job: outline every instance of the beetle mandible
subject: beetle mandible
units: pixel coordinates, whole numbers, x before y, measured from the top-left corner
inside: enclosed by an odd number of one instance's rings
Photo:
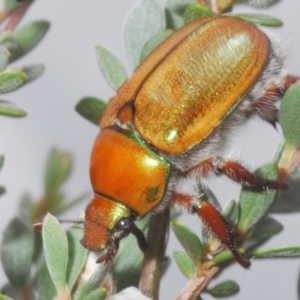
[[[142,250],[147,246],[144,236],[135,224],[135,220],[148,214],[157,212],[167,206],[178,206],[198,215],[210,232],[230,249],[237,261],[244,267],[249,267],[251,263],[238,252],[235,229],[225,220],[214,206],[202,198],[203,180],[210,175],[224,174],[233,180],[250,187],[275,189],[286,187],[284,182],[259,178],[236,161],[226,160],[219,156],[233,129],[238,127],[254,116],[258,116],[273,125],[277,122],[277,109],[274,103],[279,100],[291,84],[295,83],[298,79],[283,72],[283,58],[281,46],[253,24],[233,17],[218,16],[201,18],[186,25],[175,32],[152,52],[135,71],[132,77],[123,84],[109,103],[100,122],[101,131],[96,139],[91,156],[90,177],[95,196],[86,209],[84,237],[81,242],[87,248],[93,251],[107,250],[105,255],[99,258],[97,262],[112,261],[117,252],[120,240],[131,233],[135,235]]]

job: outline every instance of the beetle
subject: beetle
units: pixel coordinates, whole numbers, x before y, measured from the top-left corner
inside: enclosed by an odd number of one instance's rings
[[[204,180],[209,176],[223,174],[247,187],[277,189],[286,187],[284,181],[263,179],[252,173],[237,161],[223,159],[220,155],[222,149],[227,143],[232,131],[254,116],[258,116],[274,126],[277,121],[277,109],[275,104],[298,78],[283,72],[283,52],[279,44],[253,24],[237,18],[222,16],[202,18],[187,24],[175,32],[155,49],[136,69],[131,78],[124,83],[110,101],[100,121],[101,130],[96,139],[91,155],[90,174],[94,197],[86,209],[84,227],[83,246],[93,251],[107,251],[97,262],[107,262],[112,261],[118,250],[120,240],[131,233],[135,235],[141,249],[145,251],[147,244],[145,237],[135,224],[136,218],[141,218],[150,213],[155,213],[168,206],[180,207],[198,215],[209,231],[231,250],[236,260],[244,267],[250,267],[250,261],[243,257],[237,250],[236,230],[209,201],[203,198]]]

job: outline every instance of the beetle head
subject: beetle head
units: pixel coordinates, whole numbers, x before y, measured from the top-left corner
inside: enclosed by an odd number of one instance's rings
[[[131,212],[126,207],[119,203],[97,194],[96,194],[86,210],[84,227],[85,227],[83,239],[81,241],[84,247],[96,252],[108,249],[106,257],[102,259],[98,260],[98,262],[112,260],[118,249],[118,243],[121,238],[127,235],[131,232],[131,228],[130,224],[133,224],[133,217]]]

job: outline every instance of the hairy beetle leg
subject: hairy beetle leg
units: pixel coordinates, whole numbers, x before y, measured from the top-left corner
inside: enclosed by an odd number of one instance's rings
[[[224,219],[216,208],[206,201],[200,201],[198,206],[195,209],[195,211],[210,232],[219,240],[229,248],[239,264],[246,268],[251,267],[251,261],[247,260],[238,252],[235,238],[238,236],[233,226],[232,226]]]
[[[277,189],[281,188],[285,188],[288,186],[285,182],[277,180],[271,180],[263,179],[259,177],[252,173],[239,163],[235,161],[229,160],[224,160],[217,157],[208,159],[202,162],[188,171],[187,174],[191,174],[201,175],[205,177],[211,174],[216,175],[225,175],[232,180],[242,184],[244,186],[248,187],[265,189],[266,188]]]
[[[250,118],[255,115],[259,116],[262,119],[266,121],[276,128],[276,124],[278,121],[278,109],[275,105],[276,102],[281,99],[286,92],[290,86],[299,81],[299,77],[293,75],[287,74],[289,75],[284,76],[282,80],[279,82],[270,86],[269,88],[265,90],[264,95],[252,104],[247,112],[247,117]]]

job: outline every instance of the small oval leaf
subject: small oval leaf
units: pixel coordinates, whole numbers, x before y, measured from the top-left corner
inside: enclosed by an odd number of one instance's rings
[[[222,214],[225,218],[227,220],[231,223],[229,224],[235,225],[237,224],[239,216],[239,207],[236,201],[232,199],[233,200],[230,200],[224,209],[222,213]]]
[[[27,75],[28,81],[29,82],[30,82],[34,80],[43,74],[45,68],[43,64],[35,64],[37,65],[33,65],[26,67],[25,67],[21,70]]]
[[[43,222],[42,234],[43,240],[43,245],[45,258],[50,275],[58,293],[62,292],[65,288],[66,278],[67,265],[68,261],[68,245],[67,238],[66,234],[55,217],[49,214],[47,214]]]
[[[281,104],[279,112],[279,118],[285,140],[287,144],[296,147],[300,146],[300,120],[298,112],[300,111],[300,83],[296,83],[288,89],[283,98]]]
[[[80,241],[83,235],[83,227],[79,225],[75,225],[70,229],[68,230],[67,234],[69,249],[69,257],[67,273],[67,283],[70,290],[72,290],[73,287],[84,265],[87,255],[87,249],[83,247],[79,241]]]
[[[107,105],[107,103],[100,99],[93,97],[85,97],[78,102],[75,108],[75,109],[80,115],[94,124],[98,126],[103,113]]]
[[[202,263],[203,257],[203,247],[201,242],[198,236],[190,229],[181,223],[176,219],[175,218],[172,222],[172,228],[176,236],[183,247],[195,265],[197,266]]]
[[[34,239],[32,230],[24,221],[19,218],[14,218],[9,224],[6,230],[5,228],[3,241],[1,247],[1,258],[3,267],[5,272],[11,283],[17,290],[21,290],[25,286],[27,282],[34,250]]]
[[[171,28],[171,29],[175,30],[184,25],[183,17],[184,13],[188,6],[194,4],[196,0],[167,0],[166,7],[167,28]]]
[[[188,6],[184,13],[183,20],[184,20],[184,24],[186,24],[200,18],[205,17],[214,16],[215,14],[211,9],[204,5],[200,4],[193,4]]]
[[[11,117],[23,117],[27,115],[27,113],[22,109],[16,105],[14,103],[3,100],[0,100],[0,115],[3,115]]]
[[[236,2],[240,2],[244,4],[246,3],[254,7],[259,8],[265,8],[272,5],[276,4],[279,0],[241,0]]]
[[[70,174],[73,166],[73,162],[72,157],[70,153],[61,151],[55,148],[50,152],[50,153],[46,167],[45,178],[45,188],[46,194],[50,194],[58,190],[65,181],[66,181]]]
[[[173,33],[173,30],[169,29],[158,33],[147,42],[143,48],[141,53],[140,62],[142,62],[157,46]]]
[[[268,15],[262,14],[258,14],[252,13],[254,14],[232,14],[233,18],[234,17],[240,18],[253,23],[264,26],[276,27],[284,25],[283,24],[283,22],[281,20]]]
[[[228,297],[233,295],[239,292],[240,288],[238,284],[235,281],[229,280],[215,286],[214,288],[208,290],[208,293],[215,297],[219,298],[224,297]]]
[[[12,62],[29,52],[31,50],[40,42],[47,32],[50,26],[50,23],[46,21],[35,21],[21,27],[15,34],[15,43],[11,43],[11,46],[7,45],[11,55],[9,61]]]
[[[6,93],[15,90],[24,84],[27,80],[28,79],[25,73],[19,70],[7,70],[0,73],[0,93]]]
[[[39,271],[37,283],[37,300],[54,299],[56,295],[56,290],[53,282],[50,276],[46,263],[44,263]]]
[[[99,67],[107,82],[112,88],[114,91],[118,90],[120,86],[124,83],[127,78],[126,71],[123,65],[119,59],[111,52],[109,50],[102,46],[96,46],[96,55]]]
[[[259,250],[254,252],[253,255],[256,258],[276,258],[295,257],[300,257],[300,247],[298,246],[283,246],[285,247],[281,247],[268,249]]]
[[[5,10],[6,10],[10,12],[14,10],[23,5],[22,3],[18,3],[18,1],[14,0],[4,0],[4,6]]]
[[[125,22],[123,35],[128,58],[134,68],[139,64],[141,53],[144,46],[151,38],[160,32],[164,30],[166,25],[165,18],[163,11],[159,5],[153,0],[140,0],[129,13]]]
[[[191,259],[187,253],[183,251],[177,251],[173,253],[174,258],[179,268],[183,274],[184,275],[189,279],[193,277],[195,273],[195,269],[193,261]]]
[[[239,228],[245,232],[257,223],[266,213],[269,209],[273,202],[275,197],[276,191],[267,189],[262,191],[252,190],[244,187],[240,195],[240,199],[239,203],[240,207],[240,211]],[[278,168],[277,163],[273,162],[267,164],[260,168],[257,172],[261,178],[272,179],[272,180],[277,179],[278,173]]]

